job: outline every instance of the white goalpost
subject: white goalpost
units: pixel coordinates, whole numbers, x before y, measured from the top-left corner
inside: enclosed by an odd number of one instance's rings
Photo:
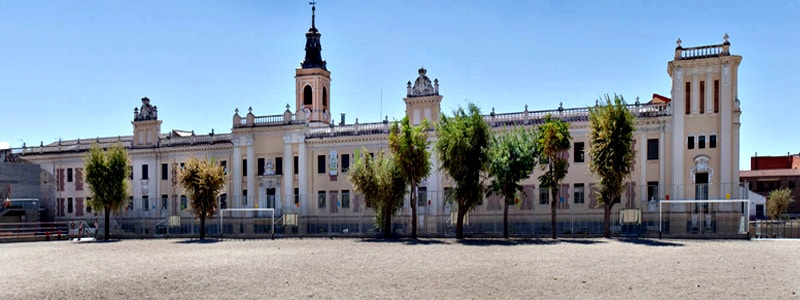
[[[659,235],[665,230],[664,226],[665,222],[672,222],[669,229],[684,230],[688,233],[730,233],[747,234],[750,210],[750,200],[746,199],[721,199],[717,200],[663,200],[659,201]]]
[[[219,228],[220,238],[223,234],[223,218],[225,212],[270,212],[270,218],[271,236],[274,240],[275,228],[275,209],[271,208],[231,208],[229,209],[220,209],[219,216]]]

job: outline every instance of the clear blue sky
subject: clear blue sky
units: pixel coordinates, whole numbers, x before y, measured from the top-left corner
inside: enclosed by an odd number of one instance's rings
[[[323,55],[332,74],[331,103],[335,117],[345,111],[349,122],[401,118],[404,112],[405,82],[415,80],[418,67],[427,67],[429,77],[439,79],[444,112],[470,100],[480,105],[485,113],[521,111],[527,103],[531,110],[555,109],[561,101],[565,107],[589,106],[604,93],[620,93],[631,103],[637,96],[646,102],[654,92],[669,96],[671,82],[666,72],[667,62],[673,58],[676,38],[682,38],[684,47],[721,43],[723,34],[729,33],[732,53],[743,56],[739,80],[739,97],[742,103],[741,168],[748,169],[750,155],[782,155],[800,152],[796,122],[800,109],[795,103],[800,79],[798,2],[707,1],[331,1],[320,0],[317,6],[317,26],[322,34]],[[304,56],[304,35],[310,24],[309,1],[0,1],[0,25],[0,141],[7,141],[14,147],[72,139],[132,134],[133,109],[145,95],[158,107],[163,133],[173,129],[195,130],[198,134],[229,132],[234,109],[252,107],[256,115],[280,114],[287,103],[294,106],[294,71]]]

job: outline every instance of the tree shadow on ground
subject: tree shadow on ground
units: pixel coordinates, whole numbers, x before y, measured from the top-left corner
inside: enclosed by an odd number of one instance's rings
[[[587,245],[600,243],[604,243],[606,241],[589,239],[465,239],[461,240],[458,240],[457,243],[470,246],[508,246],[531,245],[553,245],[563,243],[582,244]]]
[[[648,239],[630,238],[621,238],[616,240],[621,242],[647,246],[666,247],[681,247],[685,245],[681,243],[669,242],[661,240]]]
[[[223,241],[219,239],[211,239],[207,238],[205,239],[192,239],[177,241],[173,242],[176,244],[212,244],[217,243]]]
[[[402,238],[396,237],[388,238],[384,238],[374,237],[372,238],[363,238],[359,240],[360,242],[371,243],[396,243],[410,245],[427,245],[442,244],[446,244],[446,242],[439,239],[422,239]]]
[[[76,240],[69,240],[70,242],[78,244],[106,244],[117,243],[123,241],[120,239],[113,239],[105,240],[101,239],[89,240],[84,240],[86,239],[78,241]]]

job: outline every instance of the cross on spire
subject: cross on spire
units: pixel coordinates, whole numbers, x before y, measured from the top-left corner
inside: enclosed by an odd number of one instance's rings
[[[313,0],[309,2],[309,6],[310,4],[312,7],[312,28],[315,28],[315,7],[316,1]]]

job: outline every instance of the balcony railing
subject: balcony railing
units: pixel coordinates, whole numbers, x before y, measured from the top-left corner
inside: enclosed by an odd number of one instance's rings
[[[534,111],[528,111],[496,114],[492,113],[484,116],[484,118],[491,126],[495,127],[519,125],[533,125],[542,124],[546,116],[550,115],[555,118],[568,122],[587,122],[589,115],[589,107],[574,108]],[[630,104],[626,107],[637,117],[655,117],[666,116],[670,114],[667,108],[667,104]]]
[[[676,49],[675,58],[677,60],[682,60],[704,58],[724,56],[730,55],[728,51],[729,45],[721,44],[716,45],[712,45],[695,47],[683,48],[680,47]]]
[[[331,127],[308,127],[306,131],[306,137],[315,138],[341,136],[349,136],[373,134],[389,134],[389,122],[375,122],[373,123],[367,123],[359,124],[359,123],[335,126]]]

